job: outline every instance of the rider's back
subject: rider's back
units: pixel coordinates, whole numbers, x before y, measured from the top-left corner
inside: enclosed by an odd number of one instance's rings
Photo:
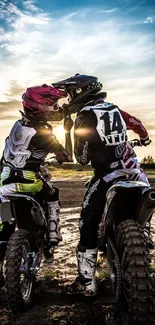
[[[98,102],[94,101],[86,106],[78,113],[77,118],[75,124],[75,154],[77,159],[80,163],[83,162],[83,164],[88,163],[88,160],[91,161],[92,167],[97,171],[104,174],[113,170],[118,169],[127,168],[128,164],[132,159],[132,165],[134,162],[135,168],[137,162],[135,159],[135,153],[131,147],[127,142],[127,129],[126,124],[118,107],[111,103],[100,100]],[[83,132],[83,136],[81,136],[79,140],[78,133]],[[87,151],[89,146],[89,152]]]

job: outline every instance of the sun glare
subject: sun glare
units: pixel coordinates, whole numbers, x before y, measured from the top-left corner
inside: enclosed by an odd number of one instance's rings
[[[65,140],[65,131],[63,127],[63,125],[59,125],[55,127],[53,127],[53,132],[60,142],[62,144],[64,144]]]

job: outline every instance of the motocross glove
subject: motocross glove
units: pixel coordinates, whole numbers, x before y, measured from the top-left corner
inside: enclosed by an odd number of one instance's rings
[[[140,142],[142,146],[147,146],[152,142],[149,138],[148,136],[146,139],[140,139]]]
[[[57,160],[60,165],[64,162],[70,162],[70,159],[68,154],[67,151],[60,151],[55,153],[56,157]]]

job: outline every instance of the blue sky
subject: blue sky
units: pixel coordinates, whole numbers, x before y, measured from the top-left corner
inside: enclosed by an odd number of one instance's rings
[[[113,102],[121,108],[138,117],[146,126],[153,141],[152,145],[145,150],[141,149],[142,155],[152,153],[155,157],[155,149],[154,145],[155,135],[154,125],[155,113],[154,105],[155,99],[155,1],[145,0],[118,0],[94,1],[88,0],[82,1],[50,0],[32,1],[18,0],[14,1],[0,0],[0,61],[1,65],[0,74],[1,79],[0,90],[0,127],[2,131],[2,140],[0,146],[0,151],[3,146],[5,137],[10,127],[19,114],[21,95],[26,87],[46,82],[50,83],[79,72],[98,76],[108,94],[108,100]]]

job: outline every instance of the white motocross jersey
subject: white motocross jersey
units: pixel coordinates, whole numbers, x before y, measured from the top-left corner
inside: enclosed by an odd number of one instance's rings
[[[34,128],[21,125],[21,124],[18,120],[14,125],[12,129],[8,138],[6,139],[4,151],[4,158],[7,163],[16,168],[23,168],[25,165],[27,160],[31,155],[31,151],[27,149],[33,136],[35,135],[36,131]]]
[[[96,129],[99,135],[100,139],[104,142],[106,146],[113,146],[118,145],[126,141],[126,124],[121,115],[117,106],[107,102],[103,102],[105,103],[96,104],[95,106],[88,106],[84,107],[81,111],[86,111],[93,110],[96,116],[97,120],[97,124]]]

